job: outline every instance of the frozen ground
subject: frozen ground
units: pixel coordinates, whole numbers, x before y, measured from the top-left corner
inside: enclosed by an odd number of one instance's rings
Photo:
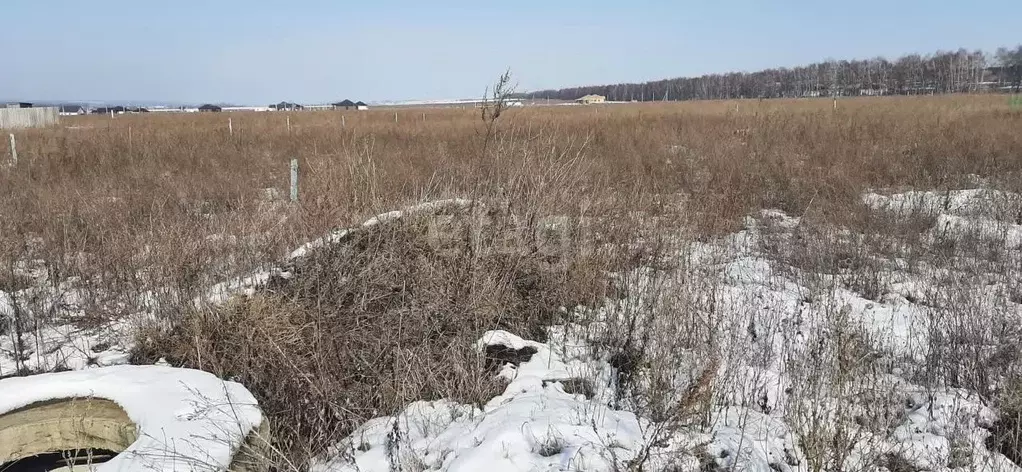
[[[594,310],[567,310],[567,323],[549,328],[548,342],[533,342],[499,330],[484,334],[476,347],[497,346],[532,354],[526,362],[504,364],[498,375],[508,382],[503,394],[478,407],[446,401],[413,403],[398,414],[369,421],[315,464],[315,471],[588,471],[649,470],[806,471],[811,470],[1016,471],[1022,468],[985,445],[998,418],[992,396],[1003,381],[998,360],[1018,349],[1022,296],[1018,285],[1022,256],[1022,204],[1017,194],[977,189],[943,192],[869,193],[861,200],[879,216],[920,222],[922,233],[914,243],[835,227],[823,232],[774,209],[749,217],[743,230],[714,242],[678,242],[668,264],[619,275],[630,295]],[[129,346],[114,325],[81,330],[72,324],[45,325],[31,341],[38,346],[19,363],[41,369],[122,362]],[[227,297],[253,291],[272,275],[268,271],[211,288],[207,301],[220,302]],[[0,375],[15,368],[12,336],[0,340]],[[338,232],[297,249],[291,259],[344,236]],[[638,343],[645,354],[635,363],[622,362],[620,354]],[[0,293],[0,313],[11,314],[10,294]]]
[[[87,296],[74,276],[60,281],[53,281],[43,261],[20,261],[14,271],[16,277],[29,281],[28,287],[9,293],[0,291],[0,378],[20,372],[46,372],[58,370],[76,370],[91,366],[105,366],[127,363],[132,335],[132,316],[111,320],[106,317],[95,317],[85,309],[83,301]],[[14,324],[18,318],[21,334]],[[19,311],[20,317],[15,317],[15,306]],[[139,304],[146,305],[143,299]]]
[[[799,236],[801,222],[778,211],[765,211],[748,221],[745,230],[715,243],[686,243],[679,250],[677,268],[664,275],[652,270],[626,275],[632,295],[594,312],[577,314],[578,322],[550,328],[548,343],[535,343],[504,332],[486,333],[479,344],[535,349],[531,359],[517,366],[509,364],[498,374],[509,382],[504,393],[479,408],[447,401],[414,403],[397,415],[369,421],[314,468],[320,472],[401,470],[492,471],[706,470],[777,471],[836,470],[1016,471],[1022,468],[984,445],[998,416],[979,392],[926,378],[935,357],[933,336],[944,327],[937,321],[970,314],[981,323],[997,320],[1016,323],[1022,320],[1022,306],[1008,296],[1012,275],[964,273],[989,264],[944,265],[926,258],[912,264],[895,257],[883,269],[870,294],[859,293],[853,270],[813,274],[770,248],[780,243],[791,246]],[[995,208],[985,190],[867,196],[862,199],[878,211],[928,213],[933,220],[929,244],[971,236],[1003,249],[1003,265],[1010,266],[1020,261],[1008,205]],[[621,373],[609,353],[590,344],[639,311],[675,310],[682,305],[692,311],[691,318],[639,316],[638,325],[648,323],[648,365],[632,374],[633,387],[625,389],[619,384]],[[668,378],[679,403],[700,379],[713,378],[713,399],[701,412],[656,420],[643,415],[642,399],[656,393],[652,383]],[[686,326],[712,325],[713,345],[685,347]],[[953,291],[970,298],[973,310],[954,311],[941,306]],[[837,239],[856,237],[846,231],[834,231]],[[954,232],[943,226],[951,219],[959,222]],[[992,197],[1011,202],[1016,196],[1002,194]],[[948,287],[949,280],[963,282],[963,286]]]

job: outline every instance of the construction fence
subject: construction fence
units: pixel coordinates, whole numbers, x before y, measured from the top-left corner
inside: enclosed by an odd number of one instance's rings
[[[53,125],[57,123],[59,119],[59,111],[57,107],[41,107],[39,108],[0,108],[0,129],[24,128],[33,127],[41,127]]]

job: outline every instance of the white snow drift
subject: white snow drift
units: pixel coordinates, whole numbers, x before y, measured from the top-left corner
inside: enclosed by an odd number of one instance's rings
[[[137,440],[108,462],[94,466],[96,471],[199,471],[226,470],[241,446],[251,434],[258,431],[264,420],[253,396],[240,384],[221,380],[209,373],[194,370],[154,366],[116,366],[76,371],[0,379],[0,415],[40,403],[54,400],[95,398],[109,400],[121,407],[137,428]]]

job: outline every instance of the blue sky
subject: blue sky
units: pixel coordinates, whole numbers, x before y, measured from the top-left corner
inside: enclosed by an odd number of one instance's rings
[[[802,64],[829,58],[850,59],[959,48],[988,50],[1022,43],[1022,1],[988,0],[981,5],[949,0],[862,0],[847,2],[796,0],[673,1],[521,0],[516,2],[383,0],[352,2],[344,1],[182,0],[166,2],[115,0],[0,0],[0,95],[1,99],[218,102],[257,104],[288,100],[308,103],[350,98],[362,101],[477,97],[508,66],[523,90],[568,86],[646,80]]]

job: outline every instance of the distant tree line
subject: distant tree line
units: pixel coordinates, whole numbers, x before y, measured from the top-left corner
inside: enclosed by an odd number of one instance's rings
[[[575,87],[555,90],[546,90],[520,94],[520,98],[573,100],[588,94],[604,95],[610,101],[637,101],[760,98],[901,95],[948,93],[969,93],[993,91],[1017,93],[1022,85],[1022,44],[1014,48],[1001,48],[991,55],[982,51],[942,51],[928,55],[910,54],[893,61],[880,57],[863,60],[831,60],[800,67],[770,69],[751,73],[739,72],[670,79],[647,82]]]

